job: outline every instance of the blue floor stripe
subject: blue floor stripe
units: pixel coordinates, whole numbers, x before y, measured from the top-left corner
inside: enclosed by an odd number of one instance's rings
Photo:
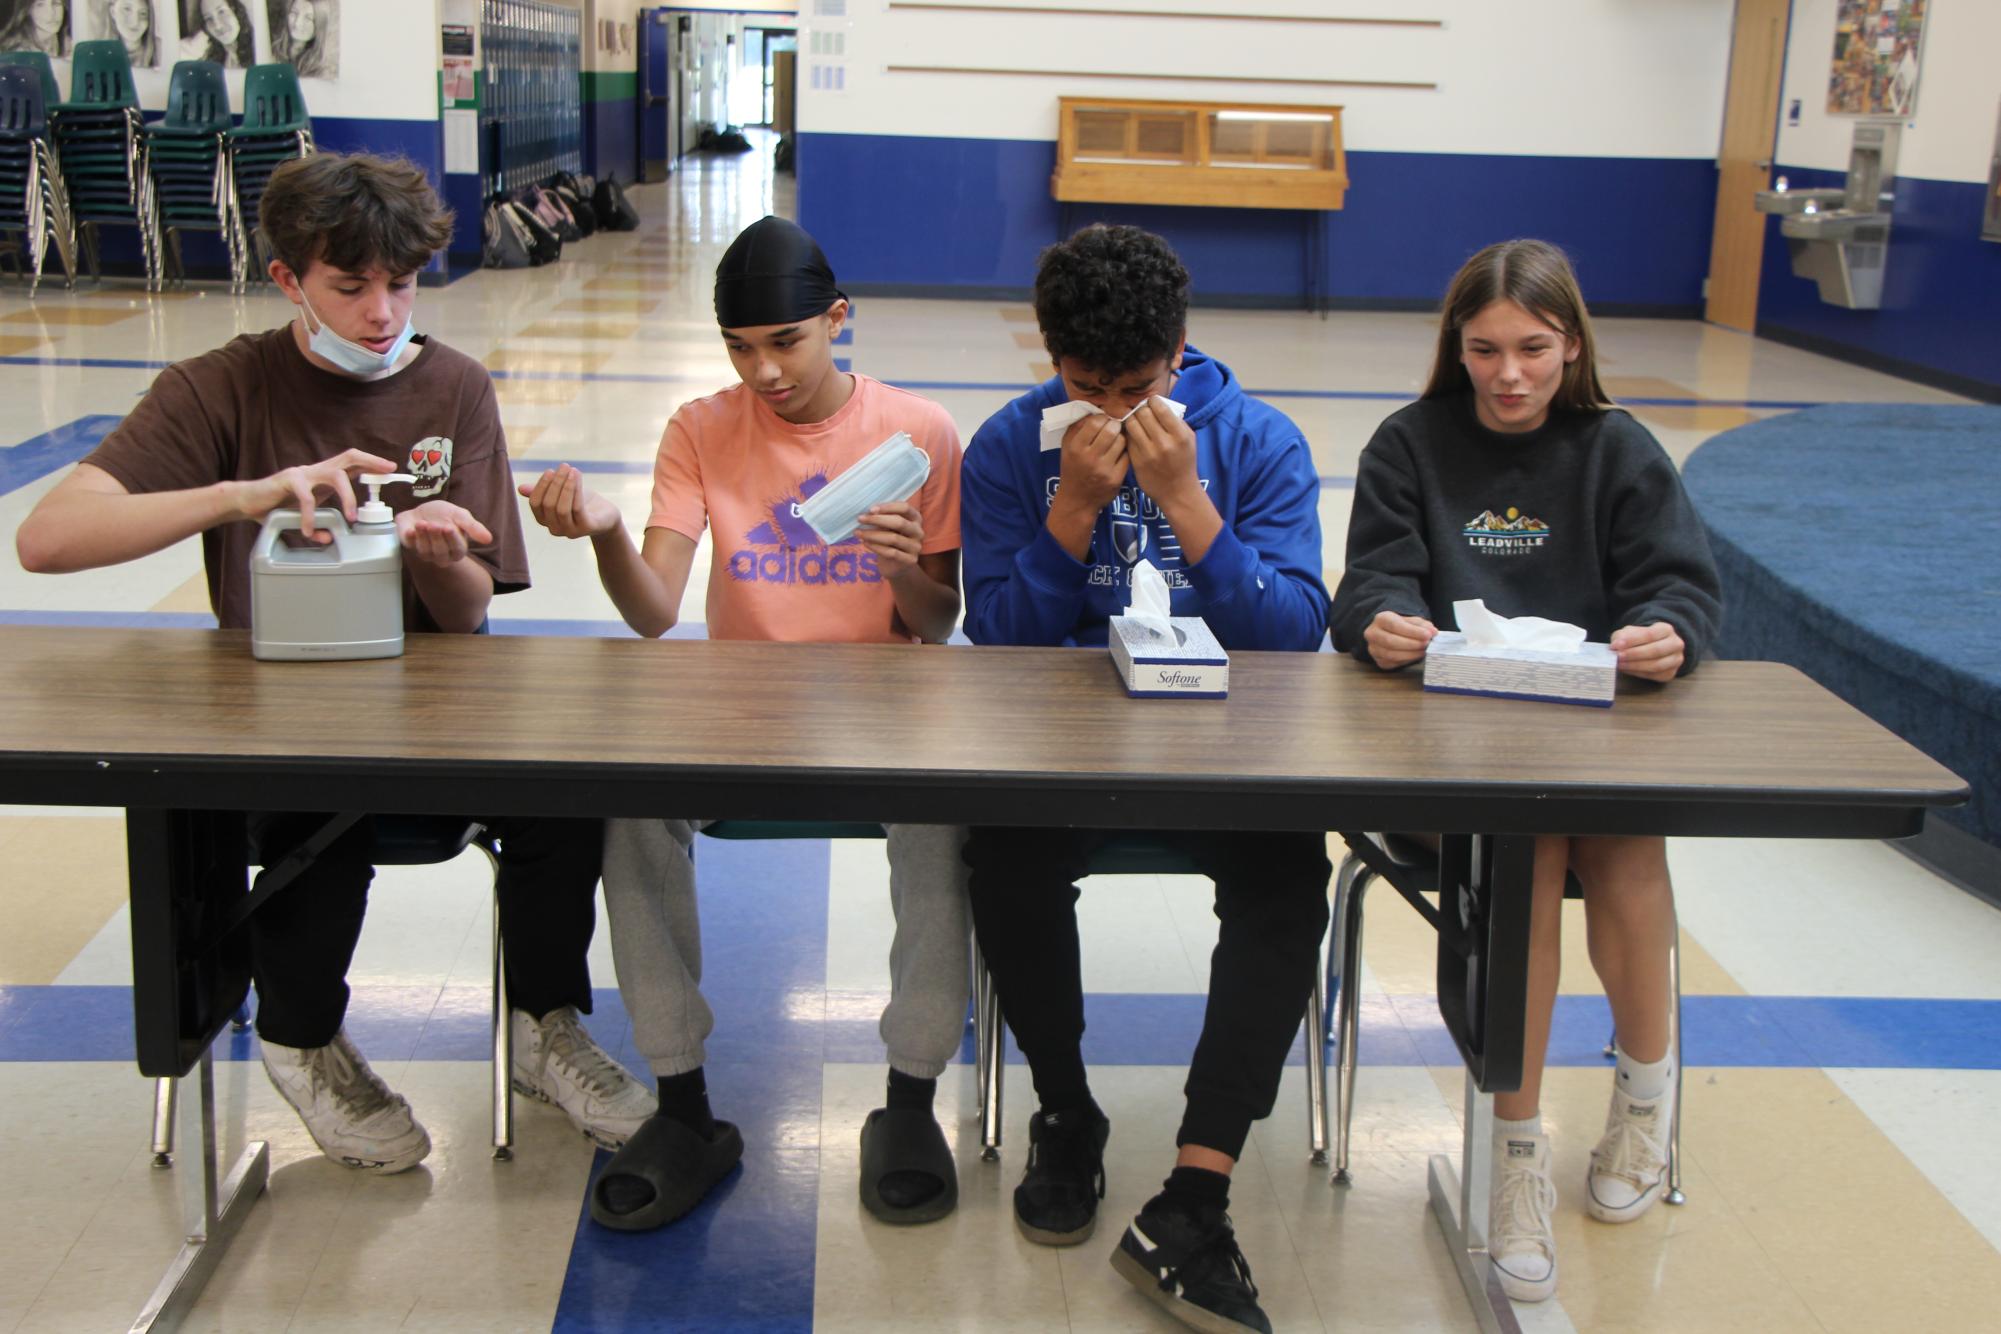
[[[573,382],[663,384],[714,383],[714,375],[681,375],[657,373],[596,372],[584,373],[498,370],[488,372],[495,379],[538,380]],[[1638,397],[1618,400],[1622,406],[1726,407],[1753,410],[1789,410],[1823,406],[1821,401]],[[1258,398],[1410,402],[1414,396],[1407,390],[1372,391],[1277,388],[1244,391]],[[124,359],[0,356],[0,366],[51,366],[99,369],[163,369],[173,362]],[[987,391],[1015,395],[1034,389],[1040,383],[894,379],[894,386],[913,391]],[[835,366],[842,371],[853,371],[852,358],[836,357]]]
[[[170,361],[104,358],[77,358],[42,356],[0,356],[0,366],[46,366],[93,369],[122,369],[161,370],[175,363]]]
[[[76,462],[94,449],[122,419],[119,415],[88,415],[7,448],[0,448],[0,494],[9,493]]]
[[[134,611],[130,612],[35,609],[0,609],[0,625],[25,625],[118,628],[215,628],[216,620],[210,612],[189,612]]]
[[[524,458],[511,460],[511,468],[517,477],[525,480],[566,463],[580,472],[637,475],[653,473],[655,466],[653,460],[641,461],[590,459],[542,459]]]
[[[871,994],[828,996],[807,958],[816,939],[824,946],[824,906],[774,933],[765,912],[751,912],[775,881],[755,878],[817,861],[824,884],[825,844],[802,840],[782,843],[701,842],[705,887],[722,875],[758,884],[735,913],[717,907],[715,893],[704,893],[707,993],[719,1018],[711,1046],[711,1088],[723,1112],[798,1149],[804,1095],[788,1088],[791,1105],[736,1106],[745,1095],[810,1078],[817,1093],[820,1064],[873,1064],[884,1060]],[[1685,1058],[1692,1067],[2001,1070],[2001,1001],[1702,995],[1683,998]],[[133,1060],[131,994],[128,986],[0,986],[0,1062]],[[375,985],[354,987],[348,1026],[358,1045],[385,1060],[484,1061],[491,1051],[486,988]],[[1090,1066],[1185,1066],[1199,1034],[1205,998],[1192,994],[1092,994],[1087,1001],[1086,1061]],[[1451,1066],[1458,1060],[1432,997],[1375,995],[1363,998],[1359,1052],[1364,1066]],[[1602,997],[1565,995],[1557,1003],[1548,1064],[1557,1067],[1596,1067],[1611,1026]],[[615,989],[598,988],[589,1028],[608,1051],[639,1068],[625,1011]],[[218,1049],[219,1060],[257,1059],[251,1039],[240,1037]],[[781,1058],[799,1069],[782,1072],[769,1068]],[[1301,1065],[1304,1051],[1296,1045],[1289,1062]],[[973,1060],[970,1035],[959,1059]]]
[[[704,1068],[716,1112],[740,1125],[747,1145],[742,1167],[689,1215],[661,1231],[631,1235],[600,1228],[582,1207],[553,1329],[558,1334],[611,1330],[750,1330],[806,1334],[812,1325],[824,1030],[792,1017],[824,1007],[829,846],[823,841],[736,842],[701,840],[696,850],[702,888],[705,992],[717,1019]],[[600,1151],[594,1174],[609,1158]],[[884,1060],[879,1041],[872,1059]]]

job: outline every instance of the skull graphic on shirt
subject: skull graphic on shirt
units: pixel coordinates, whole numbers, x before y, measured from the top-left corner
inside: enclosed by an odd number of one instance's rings
[[[414,496],[420,499],[434,498],[443,492],[451,474],[453,443],[448,437],[432,436],[419,441],[412,446],[408,454],[408,471],[416,480],[412,488]]]

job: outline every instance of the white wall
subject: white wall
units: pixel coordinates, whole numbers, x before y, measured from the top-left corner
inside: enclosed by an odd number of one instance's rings
[[[439,0],[341,0],[339,79],[302,79],[302,92],[314,117],[433,121],[438,120]],[[163,110],[180,36],[179,0],[154,0],[157,26],[161,39],[161,64],[156,68],[135,70],[135,84],[144,109]],[[255,59],[260,62],[270,61],[268,0],[245,0],[255,35]],[[244,70],[228,69],[226,75],[234,108],[240,115]],[[55,61],[58,80],[67,96],[70,86],[70,60]],[[73,22],[83,23],[83,0],[72,0]]]
[[[1931,0],[1923,38],[1915,114],[1904,122],[1897,165],[1899,175],[1950,182],[1986,182],[2001,101],[2001,4],[1993,0]],[[1855,117],[1827,114],[1827,85],[1834,40],[1835,0],[1793,0],[1777,161],[1789,165],[1846,172]],[[1795,98],[1801,101],[1801,124],[1787,125],[1784,114]]]
[[[1522,155],[1710,158],[1719,146],[1733,0],[1373,0],[1330,5],[1323,0],[1074,0],[1079,6],[1136,10],[1440,18],[1443,29],[1300,25],[1242,20],[1157,19],[886,10],[886,0],[845,0],[846,18],[822,17],[828,0],[800,0],[800,121],[804,131],[982,138],[1054,140],[1059,95],[1342,104],[1345,144],[1354,150]],[[1045,77],[888,74],[890,64],[1021,69],[1196,74],[1242,73],[1281,78],[1383,80],[1437,83],[1435,91]],[[845,46],[844,92],[815,89],[813,31]],[[1032,6],[1038,0],[990,0]]]

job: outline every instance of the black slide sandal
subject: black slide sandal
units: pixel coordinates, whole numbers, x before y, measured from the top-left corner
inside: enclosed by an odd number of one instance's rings
[[[718,1119],[712,1138],[705,1140],[682,1122],[657,1114],[644,1122],[622,1149],[615,1153],[591,1188],[590,1214],[598,1224],[621,1231],[644,1231],[662,1227],[687,1213],[739,1163],[744,1145],[736,1125]],[[632,1178],[651,1186],[653,1197],[639,1208],[623,1213],[614,1210],[606,1185],[615,1178]]]
[[[957,1206],[958,1188],[955,1161],[943,1133],[930,1110],[880,1108],[870,1113],[861,1131],[860,1197],[863,1204],[875,1218],[893,1225],[910,1225],[934,1221],[949,1214]],[[892,1206],[880,1194],[880,1182],[893,1172],[918,1172],[941,1182],[942,1191],[921,1203],[905,1207]]]

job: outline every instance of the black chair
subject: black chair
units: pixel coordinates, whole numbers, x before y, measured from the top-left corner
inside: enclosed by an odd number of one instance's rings
[[[486,857],[494,874],[499,868],[493,847],[480,824],[458,817],[403,815],[372,815],[375,866],[429,866],[451,861],[469,848],[476,848]],[[511,1024],[505,986],[504,961],[497,899],[492,918],[492,1039],[493,1157],[504,1162],[512,1157],[513,1128]],[[176,1079],[164,1077],[157,1080],[153,1132],[154,1167],[171,1167],[175,1136]],[[236,1016],[235,1027],[239,1032],[248,1026],[248,1004]]]
[[[1439,909],[1427,896],[1437,895],[1439,855],[1424,843],[1400,834],[1342,834],[1350,849],[1336,873],[1325,982],[1320,989],[1335,1000],[1326,1037],[1337,1049],[1337,1069],[1334,1088],[1335,1153],[1333,1179],[1336,1184],[1350,1184],[1350,1132],[1355,1099],[1359,1033],[1359,997],[1365,896],[1371,880],[1382,878],[1436,929]],[[1672,1003],[1671,1049],[1675,1076],[1675,1099],[1670,1131],[1667,1203],[1677,1205],[1686,1202],[1681,1186],[1682,1064],[1682,1027],[1678,929],[1671,951]],[[1567,877],[1565,898],[1582,898],[1582,886],[1574,874]],[[1616,1055],[1616,1033],[1602,1048],[1608,1060]]]

